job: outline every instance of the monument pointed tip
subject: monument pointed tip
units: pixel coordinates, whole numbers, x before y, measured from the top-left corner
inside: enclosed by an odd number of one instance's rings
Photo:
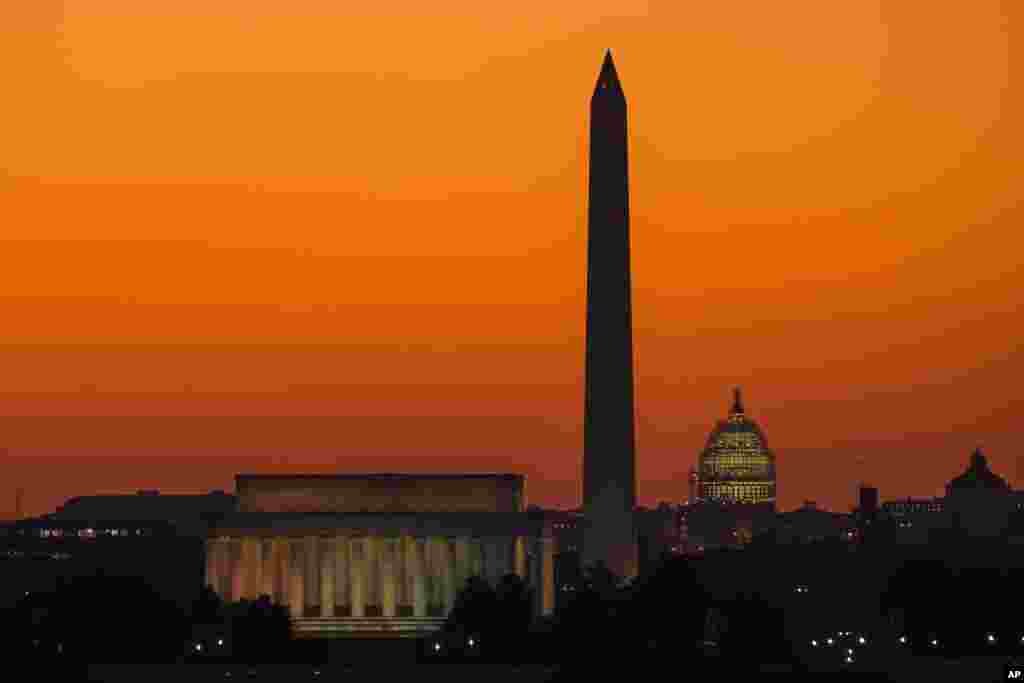
[[[741,388],[737,385],[733,390],[734,399],[731,413],[735,415],[741,415],[745,413],[742,400]]]
[[[607,48],[600,72],[596,88],[599,91],[604,90],[621,91],[621,86],[613,59],[611,49]]]

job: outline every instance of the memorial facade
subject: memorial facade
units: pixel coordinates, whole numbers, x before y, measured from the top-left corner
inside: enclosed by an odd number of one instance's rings
[[[458,593],[470,576],[481,576],[494,585],[506,574],[518,574],[533,591],[536,614],[550,614],[554,607],[554,570],[555,540],[551,522],[542,514],[524,512],[524,478],[517,475],[239,475],[236,480],[239,511],[220,519],[207,540],[206,582],[225,600],[254,599],[263,594],[288,607],[298,636],[415,636],[440,628]]]

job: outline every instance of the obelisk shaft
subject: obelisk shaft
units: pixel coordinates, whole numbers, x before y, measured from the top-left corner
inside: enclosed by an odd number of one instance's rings
[[[635,498],[634,392],[633,377],[627,135],[627,110],[624,95],[609,51],[602,68],[591,102],[589,178],[585,419],[584,432],[584,566],[602,562],[617,575],[631,578],[637,574],[637,551],[634,518]]]

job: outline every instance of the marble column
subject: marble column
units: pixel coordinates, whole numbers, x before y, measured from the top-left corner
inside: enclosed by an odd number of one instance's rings
[[[205,542],[205,573],[204,584],[210,587],[215,592],[220,593],[219,588],[220,582],[217,561],[219,552],[218,549],[218,542],[216,538],[208,538]]]
[[[494,537],[491,540],[495,565],[494,569],[495,587],[499,584],[504,577],[512,571],[512,542],[510,538],[506,537]]]
[[[414,538],[411,556],[412,597],[415,617],[427,617],[429,588],[427,576],[428,566],[427,544],[428,538]]]
[[[514,540],[514,573],[525,581],[529,578],[527,576],[526,559],[526,546],[524,537],[520,536],[516,536]]]
[[[274,538],[272,541],[275,571],[275,602],[280,605],[289,605],[290,573],[290,542],[284,538]]]
[[[396,600],[396,604],[399,611],[406,606],[411,604],[411,594],[409,590],[409,583],[407,570],[408,566],[406,555],[408,547],[407,538],[404,534],[394,538],[396,552],[394,566],[395,566]]]
[[[365,537],[358,537],[350,539],[350,585],[351,617],[360,618],[365,617],[365,582],[366,570]]]
[[[260,545],[260,561],[262,568],[261,574],[262,578],[261,595],[267,595],[273,603],[275,592],[275,579],[276,567],[274,561],[273,550],[273,543],[272,539],[266,538],[261,540]]]
[[[444,536],[441,540],[441,550],[440,554],[442,590],[441,594],[442,604],[442,614],[446,617],[454,605],[456,593],[455,570],[455,540]]]
[[[244,591],[244,597],[248,600],[253,601],[257,599],[262,588],[262,574],[261,539],[257,537],[247,537],[242,539],[242,547],[243,563],[245,568]]]
[[[243,551],[242,540],[239,538],[231,538],[229,542],[230,546],[231,584],[230,601],[237,601],[245,598],[245,580],[246,576],[245,567],[243,560]]]
[[[334,617],[334,609],[336,600],[335,593],[336,544],[333,538],[320,538],[320,616],[327,618]]]
[[[506,571],[503,565],[505,558],[502,549],[502,539],[499,537],[485,537],[483,544],[484,554],[484,570],[486,580],[493,586],[497,586],[500,580]]]
[[[317,606],[320,600],[320,585],[319,572],[320,568],[319,553],[319,539],[315,537],[305,537],[304,542],[305,552],[304,575],[304,586],[305,590],[304,601],[304,607]]]
[[[441,587],[440,576],[439,538],[431,536],[425,539],[425,590],[428,615],[432,615],[439,607],[442,600],[440,592]]]
[[[350,561],[350,541],[348,537],[343,536],[335,538],[335,604],[342,609],[341,614],[335,614],[339,616],[346,614],[345,610],[351,610],[350,589],[351,566]]]
[[[232,575],[231,550],[230,539],[225,537],[217,539],[217,570],[219,581],[217,591],[224,601],[230,600],[233,579]]]
[[[305,571],[305,542],[300,539],[292,539],[289,543],[289,588],[288,592],[289,602],[289,611],[292,618],[300,618],[304,616],[305,589],[304,585]]]
[[[399,561],[401,568],[401,586],[399,600],[399,604],[410,607],[414,605],[414,575],[415,539],[407,534],[403,534],[400,539],[401,556]]]
[[[379,539],[380,552],[379,571],[381,582],[381,596],[382,616],[392,618],[396,617],[397,595],[397,539],[388,537]]]
[[[365,555],[364,568],[364,602],[366,606],[372,606],[377,610],[381,605],[381,588],[379,561],[379,539],[370,534],[364,538],[364,551]]]

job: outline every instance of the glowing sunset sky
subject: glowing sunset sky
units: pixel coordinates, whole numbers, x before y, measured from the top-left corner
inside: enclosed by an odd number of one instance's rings
[[[605,48],[612,47],[630,108],[639,498],[644,504],[686,496],[685,475],[738,383],[778,456],[780,506],[791,509],[806,498],[846,509],[860,477],[880,486],[882,497],[937,494],[981,443],[996,471],[1020,486],[1024,309],[1024,108],[1020,82],[1023,7],[1018,0],[792,0],[487,2],[388,0],[33,0],[0,4],[0,59],[5,100],[0,115],[0,447],[9,449],[0,477],[0,518],[12,512],[14,486],[26,487],[26,513],[47,512],[69,495],[116,490],[230,488],[237,470],[522,471],[533,503],[575,506],[580,494],[588,102]]]

